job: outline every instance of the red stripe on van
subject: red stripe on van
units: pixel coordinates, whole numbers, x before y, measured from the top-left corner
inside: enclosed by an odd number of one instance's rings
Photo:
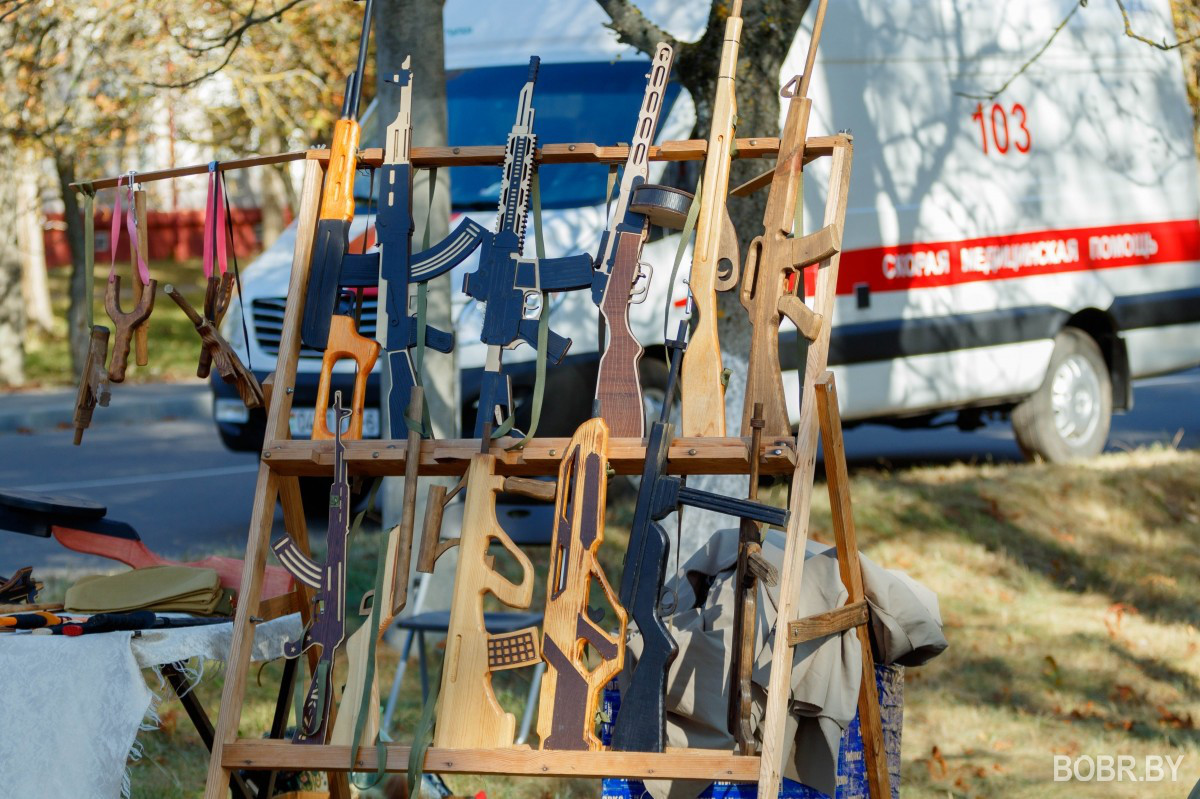
[[[867,284],[872,291],[892,291],[943,286],[987,280],[1004,280],[1027,276],[1186,261],[1200,261],[1200,220],[1178,220],[1174,221],[1032,232],[949,242],[921,243],[848,251],[841,255],[838,294],[852,294],[856,285]],[[813,277],[806,273],[806,290],[811,295]]]

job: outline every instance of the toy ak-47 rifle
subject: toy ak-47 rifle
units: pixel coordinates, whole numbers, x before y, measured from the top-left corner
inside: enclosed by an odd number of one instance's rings
[[[718,271],[730,245],[729,228],[724,223],[736,114],[734,83],[742,25],[740,0],[735,0],[726,23],[703,176],[689,286],[696,319],[691,345],[684,357],[680,380],[682,397],[681,429],[684,436],[725,436],[725,385],[717,326],[716,292],[719,287]],[[735,271],[738,262],[735,250],[731,268]]]
[[[473,456],[464,479],[450,495],[441,485],[430,486],[417,570],[430,575],[439,556],[457,544],[459,551],[440,692],[437,704],[433,746],[453,748],[511,748],[515,739],[515,718],[497,702],[491,684],[491,672],[537,664],[541,659],[536,626],[504,634],[488,634],[482,603],[489,592],[505,605],[518,609],[528,608],[532,600],[534,569],[527,556],[514,544],[497,521],[495,513],[496,495],[501,492],[516,493],[547,501],[554,499],[554,484],[527,478],[497,476],[495,456],[489,454],[490,424],[481,440],[481,452]],[[467,492],[460,537],[439,541],[443,506],[465,484]],[[493,540],[500,543],[520,565],[523,577],[518,585],[496,571],[487,550]]]
[[[763,234],[752,241],[747,254],[740,294],[741,304],[747,309],[752,327],[751,346],[740,435],[749,435],[753,408],[762,403],[766,436],[790,436],[792,430],[787,408],[779,358],[779,331],[782,318],[787,317],[807,343],[816,340],[822,320],[803,302],[803,269],[833,257],[841,248],[841,224],[831,224],[806,237],[801,230],[793,230],[797,205],[801,203],[807,127],[811,104],[807,92],[827,3],[823,0],[819,5],[803,76],[793,77],[782,89],[781,96],[790,100],[765,212]],[[798,367],[804,371],[803,359]]]
[[[356,68],[348,77],[340,117],[335,124],[325,178],[301,329],[303,344],[318,350],[326,349],[332,319],[340,291],[340,281],[343,263],[349,244],[349,231],[355,215],[354,183],[356,174],[360,127],[357,117],[365,68],[374,0],[365,0],[364,12]],[[317,413],[321,415],[325,409],[319,407]]]
[[[273,542],[272,548],[281,563],[295,578],[315,591],[313,619],[300,640],[285,642],[284,651],[287,658],[296,658],[312,646],[320,646],[320,652],[303,705],[301,721],[293,739],[298,744],[325,744],[329,712],[333,699],[333,668],[335,652],[345,640],[346,549],[349,532],[349,512],[350,490],[341,425],[352,413],[342,406],[342,395],[339,390],[334,396],[335,427],[334,432],[334,476],[330,494],[327,547],[324,563],[320,563],[305,555],[288,534]]]
[[[468,257],[488,235],[486,230],[467,216],[444,241],[421,253],[411,255],[411,238],[414,228],[412,213],[413,175],[409,156],[412,138],[411,104],[412,100],[412,73],[407,58],[402,68],[390,81],[400,86],[400,110],[386,131],[376,231],[381,245],[379,260],[380,290],[385,299],[387,321],[386,332],[382,337],[391,384],[387,400],[390,437],[397,440],[408,435],[405,414],[412,388],[420,382],[411,352],[419,343],[422,334],[420,320],[409,313],[409,288],[411,283],[424,283],[449,271]],[[423,333],[425,346],[448,354],[454,347],[455,334],[426,326]]]
[[[596,394],[602,416],[614,436],[642,438],[645,430],[645,417],[638,367],[643,351],[629,327],[628,305],[643,300],[651,275],[639,261],[649,228],[650,218],[671,202],[686,212],[688,199],[686,193],[667,187],[647,184],[649,148],[653,143],[674,55],[672,46],[658,42],[651,64],[644,97],[611,217],[600,243],[592,289],[593,300],[599,307],[609,337],[599,364]]]
[[[543,750],[599,750],[602,743],[596,735],[594,719],[604,686],[621,671],[624,659],[627,618],[597,559],[597,551],[603,541],[606,498],[609,431],[602,418],[591,419],[578,428],[565,453],[560,467],[543,634],[542,652],[547,668],[542,683],[537,727]],[[616,617],[615,636],[605,631],[589,611],[588,601],[593,580],[597,581]],[[585,650],[589,645],[600,659],[593,669],[588,667]]]
[[[619,600],[637,626],[643,640],[643,651],[634,666],[614,725],[611,745],[614,750],[661,752],[665,744],[665,701],[667,672],[679,649],[660,616],[659,602],[665,576],[670,544],[666,533],[658,522],[680,506],[685,505],[780,527],[787,526],[787,510],[749,500],[733,499],[709,492],[684,486],[680,478],[665,473],[669,448],[675,428],[668,420],[672,405],[675,384],[684,348],[685,322],[681,322],[677,339],[666,342],[673,355],[662,415],[652,426],[623,569]]]
[[[464,291],[473,298],[486,304],[481,339],[487,349],[474,435],[480,438],[485,425],[498,422],[497,416],[504,416],[512,409],[511,386],[501,364],[502,352],[523,341],[537,348],[540,316],[549,313],[545,293],[583,289],[592,286],[593,258],[586,254],[549,259],[521,257],[533,177],[536,137],[533,131],[534,111],[532,100],[540,59],[532,57],[528,78],[521,92],[516,120],[507,140],[497,231],[483,237],[478,269],[465,277]],[[547,343],[545,353],[553,363],[561,362],[572,341],[545,329]],[[498,430],[503,433],[512,423],[505,421]]]

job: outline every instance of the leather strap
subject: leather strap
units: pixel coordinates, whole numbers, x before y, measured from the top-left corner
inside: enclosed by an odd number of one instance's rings
[[[541,311],[538,324],[535,372],[535,380],[529,429],[523,438],[508,449],[519,449],[525,446],[534,436],[538,427],[543,404],[546,372],[550,309],[549,304],[549,295],[545,292],[541,293]],[[543,234],[542,213],[538,173],[534,172],[531,183],[531,195],[535,232],[535,250],[539,263],[546,259]],[[515,408],[504,424],[510,429],[515,418]]]
[[[121,185],[125,182],[128,208],[125,214],[125,226],[131,241],[131,248],[136,258],[138,276],[144,286],[148,286],[150,281],[148,269],[139,245],[133,189],[135,173],[131,171],[118,179],[112,220],[110,240],[110,266],[109,281],[112,282],[116,276],[116,263],[117,251],[120,238],[120,219],[122,215],[121,196]]]
[[[695,228],[700,208],[703,178],[702,174],[698,179],[692,202],[690,206],[681,232],[681,236],[670,275],[666,297],[666,306],[664,310],[664,341],[670,341],[669,328],[669,321],[673,290],[685,250]],[[670,362],[670,348],[668,347],[666,355],[668,366]]]

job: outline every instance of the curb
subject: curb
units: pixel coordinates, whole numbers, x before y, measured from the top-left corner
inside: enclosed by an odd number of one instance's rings
[[[151,422],[174,418],[195,419],[212,417],[212,393],[206,383],[165,385],[161,384],[113,386],[110,406],[96,409],[93,418],[93,426],[117,423]],[[0,395],[0,433],[32,433],[71,428],[76,391],[64,389]]]

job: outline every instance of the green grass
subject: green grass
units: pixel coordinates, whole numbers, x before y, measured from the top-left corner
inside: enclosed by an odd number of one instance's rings
[[[1196,623],[1200,595],[1200,453],[1156,448],[1106,456],[1078,465],[1029,464],[921,467],[897,471],[859,470],[851,477],[854,511],[863,553],[885,567],[901,569],[937,592],[951,648],[926,666],[907,670],[903,748],[903,796],[916,798],[981,797],[1073,799],[1083,797],[1180,797],[1200,778],[1200,635]],[[132,765],[134,797],[195,797],[201,795],[208,756],[176,699],[161,703],[162,730],[140,735],[147,756]],[[1053,755],[1135,755],[1183,756],[1178,783],[1054,783]],[[598,796],[598,781],[451,776],[446,780],[457,794],[525,798]],[[280,665],[252,669],[240,734],[257,737],[269,726]],[[378,532],[364,532],[352,542],[350,607],[372,581]],[[610,578],[617,578],[625,538],[615,520],[628,518],[630,497],[614,492],[603,560]],[[394,738],[407,742],[422,710],[415,657],[406,675]],[[520,717],[530,669],[497,673],[495,683],[500,702]],[[812,537],[832,542],[828,498],[820,485],[812,513]],[[215,717],[223,680],[212,664],[196,693]],[[387,687],[397,666],[397,652],[380,647],[379,679]],[[529,550],[538,571],[535,603],[544,596],[546,552]],[[511,560],[498,556],[497,567],[513,578]],[[440,647],[434,647],[433,670],[440,668]]]
[[[149,320],[148,365],[138,368],[131,353],[127,378],[128,382],[146,382],[194,378],[199,352],[199,338],[193,326],[181,310],[162,290],[168,284],[173,284],[195,308],[202,309],[205,284],[200,260],[186,262],[152,261],[149,265],[150,273],[159,285],[153,313]],[[70,268],[49,269],[48,280],[54,316],[54,329],[49,334],[37,333],[27,338],[25,363],[26,387],[50,387],[71,385],[75,382],[67,339],[67,320]],[[108,264],[95,264],[94,323],[114,328],[104,309],[104,294],[107,284]],[[128,266],[118,265],[123,283],[122,308],[129,310],[133,308]]]

